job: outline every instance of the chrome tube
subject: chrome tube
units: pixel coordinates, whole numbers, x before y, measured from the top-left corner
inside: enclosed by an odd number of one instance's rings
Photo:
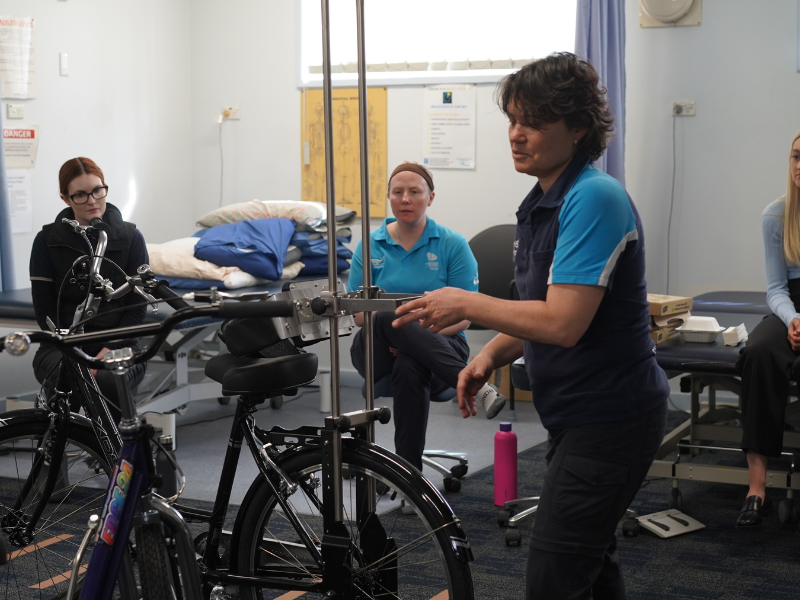
[[[360,171],[361,193],[363,287],[365,299],[371,297],[371,284],[370,224],[369,213],[370,207],[368,149],[368,106],[366,72],[364,25],[364,0],[356,0],[358,63],[359,134],[360,138]],[[374,407],[374,398],[373,327],[372,312],[367,310],[364,314],[363,330],[365,359],[366,409],[371,411]],[[374,422],[369,427],[369,441],[374,443]]]
[[[340,396],[340,367],[338,335],[338,303],[335,295],[337,291],[337,264],[334,171],[333,140],[332,95],[330,56],[330,39],[329,4],[328,0],[321,0],[322,31],[323,37],[323,83],[326,181],[329,291],[333,294],[334,314],[330,319],[331,416],[335,419],[341,415]],[[333,471],[334,521],[341,522],[343,518],[341,471],[341,433],[337,430],[333,431],[334,440]]]
[[[324,103],[326,186],[328,246],[328,261],[329,291],[335,293],[337,289],[337,269],[334,166],[333,143],[332,89],[331,80],[330,47],[329,0],[321,0],[323,45],[323,91]],[[331,392],[332,415],[335,419],[340,416],[339,371],[338,320],[335,315],[330,321],[331,376],[332,394]]]

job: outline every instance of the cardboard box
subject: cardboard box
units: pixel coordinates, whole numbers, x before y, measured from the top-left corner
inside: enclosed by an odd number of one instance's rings
[[[497,387],[498,391],[508,399],[510,392],[510,366],[506,365],[500,369],[496,370],[492,377],[490,378],[490,382]],[[517,401],[532,402],[532,395],[530,391],[525,391],[515,388],[515,402]]]
[[[684,312],[691,310],[693,305],[693,299],[689,297],[672,296],[656,294],[648,294],[647,298],[649,302],[649,315],[661,316]]]
[[[664,328],[658,328],[651,330],[651,337],[656,344],[658,344],[668,340],[679,336],[681,331],[678,331],[674,328],[666,327]]]

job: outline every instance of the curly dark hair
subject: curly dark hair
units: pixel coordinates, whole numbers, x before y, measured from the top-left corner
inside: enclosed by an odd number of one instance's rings
[[[606,97],[607,90],[602,84],[597,73],[591,64],[571,53],[560,52],[532,62],[503,79],[498,85],[496,93],[497,103],[505,115],[509,117],[509,108],[512,104],[516,112],[524,117],[524,124],[533,127],[538,123],[553,123],[563,118],[569,128],[587,127],[587,134],[579,141],[577,149],[587,153],[592,160],[597,160],[606,149],[614,131],[614,118],[609,109]]]

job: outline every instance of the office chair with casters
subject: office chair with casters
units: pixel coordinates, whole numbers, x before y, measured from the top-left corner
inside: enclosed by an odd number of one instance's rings
[[[464,453],[450,452],[443,450],[424,450],[422,458],[422,462],[443,475],[444,486],[446,491],[457,492],[461,489],[461,479],[468,473],[468,459]],[[393,391],[390,373],[377,381],[374,387],[375,398],[384,397],[393,398]],[[447,402],[456,399],[456,391],[453,387],[438,391],[431,390],[430,402]],[[454,461],[458,463],[449,468],[434,459],[445,459]],[[366,396],[366,383],[362,387],[362,395]]]
[[[513,286],[515,268],[513,257],[516,228],[516,224],[503,224],[491,227],[475,235],[468,243],[473,254],[478,264],[479,278],[479,293],[502,299],[514,299]],[[507,417],[508,421],[516,421],[514,394],[514,388],[511,386],[508,398],[509,413]],[[486,328],[473,323],[469,329],[476,330],[485,330]]]

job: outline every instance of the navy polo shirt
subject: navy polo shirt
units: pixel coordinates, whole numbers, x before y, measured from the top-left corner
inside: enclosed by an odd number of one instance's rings
[[[545,300],[549,284],[580,284],[606,287],[606,293],[587,331],[572,349],[536,342],[524,342],[525,365],[531,382],[534,402],[545,427],[554,430],[594,423],[620,421],[645,414],[664,403],[670,391],[666,376],[655,360],[655,346],[651,339],[646,293],[644,239],[640,218],[632,201],[618,181],[590,165],[588,157],[579,153],[545,194],[538,183],[523,201],[517,213],[518,221],[514,253],[516,283],[522,300]]]

